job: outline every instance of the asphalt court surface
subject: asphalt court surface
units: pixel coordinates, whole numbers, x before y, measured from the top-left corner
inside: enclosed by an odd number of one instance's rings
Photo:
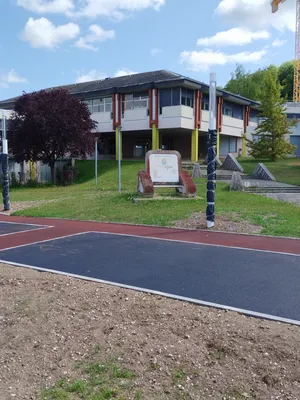
[[[34,230],[46,228],[46,226],[29,224],[16,223],[6,222],[0,222],[0,237],[1,235],[5,235],[12,234],[22,232]]]
[[[296,255],[288,255],[278,253],[199,244],[179,242],[116,234],[89,232],[0,251],[0,260],[9,263],[94,279],[152,292],[159,292],[175,297],[185,298],[200,303],[207,303],[237,309],[252,315],[258,313],[268,318],[292,320],[293,324],[300,322],[300,257]]]

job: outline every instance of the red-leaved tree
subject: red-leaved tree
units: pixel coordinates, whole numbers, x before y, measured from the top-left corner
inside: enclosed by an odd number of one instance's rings
[[[60,158],[67,156],[74,158],[86,158],[86,156],[92,154],[94,150],[94,136],[92,132],[96,127],[97,123],[91,119],[91,115],[86,104],[74,97],[67,91],[63,89],[55,89],[48,91],[44,91],[34,92],[29,94],[25,93],[15,102],[14,113],[9,122],[9,147],[17,162],[39,161],[50,166],[52,181],[55,182],[54,168],[55,162]]]

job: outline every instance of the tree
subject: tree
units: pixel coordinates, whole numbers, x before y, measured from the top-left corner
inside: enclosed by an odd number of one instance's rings
[[[55,182],[54,164],[60,158],[67,156],[74,158],[84,158],[88,155],[93,153],[94,145],[94,138],[92,132],[98,124],[92,120],[87,105],[76,98],[71,96],[69,92],[63,89],[54,89],[50,91],[41,91],[28,94],[25,93],[15,102],[14,113],[9,122],[9,140],[10,150],[14,155],[17,162],[30,161],[36,162],[39,161],[50,166],[51,172],[52,182]]]
[[[278,72],[278,78],[280,83],[282,87],[281,93],[282,97],[288,100],[292,101],[293,99],[294,76],[294,61],[289,61],[284,63],[279,67]]]
[[[294,153],[295,147],[286,141],[286,135],[290,134],[290,128],[295,125],[296,121],[288,119],[283,105],[285,100],[281,96],[281,86],[277,79],[277,73],[275,69],[268,69],[265,75],[263,85],[263,89],[261,92],[261,103],[259,116],[261,119],[255,131],[253,141],[248,140],[248,145],[250,149],[249,154],[256,158],[266,158],[275,161],[282,157]]]
[[[259,101],[261,97],[262,85],[265,75],[268,70],[273,70],[277,72],[277,67],[273,65],[263,69],[259,69],[252,73],[249,72],[247,73],[242,65],[238,64],[235,71],[232,75],[230,81],[226,85],[224,89],[232,93],[238,94],[242,96],[252,100]]]

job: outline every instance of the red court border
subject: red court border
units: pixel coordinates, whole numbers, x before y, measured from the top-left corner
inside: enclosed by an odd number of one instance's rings
[[[53,239],[69,235],[85,232],[98,232],[119,234],[178,241],[220,246],[232,247],[246,249],[258,250],[300,255],[300,239],[279,238],[273,237],[250,235],[243,235],[202,230],[200,231],[170,228],[147,226],[94,222],[61,219],[20,217],[0,215],[0,222],[12,222],[25,224],[50,225],[48,229],[33,231],[25,231],[6,236],[0,237],[0,250],[45,240]]]

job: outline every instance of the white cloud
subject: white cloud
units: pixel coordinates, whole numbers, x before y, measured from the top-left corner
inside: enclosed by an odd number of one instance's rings
[[[273,14],[271,11],[271,0],[221,0],[215,12],[222,17],[223,21],[227,21],[234,24],[255,29],[272,26],[276,29],[282,31],[286,30],[295,31],[296,1],[287,1],[281,4],[278,12]]]
[[[101,80],[106,78],[106,75],[94,69],[92,71],[91,69],[88,73],[78,76],[78,77],[75,82],[76,83],[80,83],[92,81],[97,80]]]
[[[17,0],[17,4],[25,9],[39,14],[52,13],[66,13],[71,12],[74,8],[74,4],[73,0],[54,0],[50,1],[46,0]]]
[[[113,30],[104,30],[101,26],[97,25],[91,25],[89,28],[89,34],[84,37],[80,37],[76,43],[75,44],[76,47],[89,50],[97,51],[99,49],[93,44],[99,42],[103,42],[107,40],[115,38],[115,31]]]
[[[281,47],[288,42],[286,41],[288,40],[283,40],[276,38],[278,39],[276,39],[272,42],[272,46],[275,47]]]
[[[185,51],[181,53],[180,58],[180,62],[186,65],[189,70],[198,71],[206,71],[210,69],[210,67],[216,65],[221,66],[226,64],[235,63],[255,63],[260,62],[266,53],[265,49],[259,51],[253,52],[243,52],[232,54],[226,54],[222,52],[218,51],[214,51],[209,49],[206,49],[202,51]]]
[[[137,72],[124,68],[120,69],[114,74],[114,77],[119,77],[124,76],[137,74]]]
[[[101,16],[102,17],[109,17],[117,19],[121,19],[125,17],[128,13],[144,10],[150,8],[158,10],[165,4],[165,0],[81,0],[81,6],[75,13],[75,15],[89,17],[93,18]]]
[[[236,45],[240,46],[252,43],[253,41],[261,39],[267,39],[270,37],[270,33],[267,30],[253,31],[243,28],[234,28],[229,30],[216,33],[214,36],[202,38],[198,39],[197,44],[199,46],[225,46]]]
[[[0,74],[0,87],[4,88],[8,88],[9,86],[9,84],[26,83],[28,82],[27,79],[17,74],[17,72],[13,69],[11,69],[8,73],[2,74]]]
[[[85,74],[79,75],[75,81],[75,83],[80,83],[92,81],[96,80],[100,80],[104,79],[108,77],[108,75],[96,70],[97,69],[93,69],[91,70]],[[137,72],[132,71],[128,69],[122,68],[113,74],[113,77],[118,77],[136,74]]]
[[[162,49],[158,48],[153,48],[150,50],[150,54],[153,56],[155,56],[162,53]]]
[[[75,38],[79,35],[80,31],[79,26],[73,23],[70,23],[63,25],[56,26],[50,21],[46,18],[42,18],[38,19],[29,18],[25,26],[24,30],[22,34],[22,39],[29,42],[33,48],[54,48],[58,46],[65,41],[71,40]]]
[[[17,0],[18,5],[28,10],[39,14],[52,13],[62,13],[70,17],[88,17],[92,18],[101,17],[110,17],[116,19],[121,19],[131,13],[151,8],[157,10],[158,10],[164,5],[166,0]]]

